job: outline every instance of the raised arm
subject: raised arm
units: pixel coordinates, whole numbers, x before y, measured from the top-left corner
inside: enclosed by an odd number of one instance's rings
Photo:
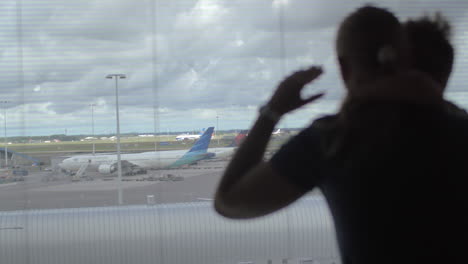
[[[260,109],[260,115],[251,129],[248,136],[239,148],[226,169],[216,192],[214,205],[217,212],[224,216],[232,218],[250,218],[264,215],[284,207],[304,194],[304,192],[274,171],[268,162],[263,161],[264,152],[275,126],[282,115],[296,109],[321,97],[323,93],[316,94],[306,99],[301,99],[300,92],[304,86],[322,74],[322,68],[314,66],[306,70],[296,72],[282,81],[267,104]]]

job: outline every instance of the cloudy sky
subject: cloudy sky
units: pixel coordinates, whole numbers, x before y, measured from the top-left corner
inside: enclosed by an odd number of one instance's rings
[[[216,0],[29,0],[7,1],[0,2],[0,40],[1,46],[0,69],[2,76],[0,80],[0,101],[6,113],[8,135],[91,134],[92,124],[91,120],[93,103],[95,134],[115,133],[115,81],[106,79],[106,74],[125,73],[127,78],[119,81],[121,132],[190,131],[219,124],[219,129],[247,128],[256,117],[258,105],[266,101],[279,80],[296,69],[314,64],[324,65],[325,73],[318,81],[306,89],[306,95],[322,90],[327,92],[326,98],[287,116],[279,127],[301,127],[309,123],[314,117],[335,111],[344,92],[337,70],[333,48],[337,25],[345,15],[357,7],[370,1],[328,0]],[[453,42],[456,48],[456,65],[448,90],[447,97],[468,108],[468,67],[468,0],[439,1],[389,1],[373,1],[376,5],[390,8],[402,20],[440,9],[454,25]],[[0,126],[5,121],[4,111],[0,111]]]

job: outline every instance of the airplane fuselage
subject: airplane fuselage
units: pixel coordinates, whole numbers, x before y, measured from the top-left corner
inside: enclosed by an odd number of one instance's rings
[[[238,147],[222,147],[218,148],[210,148],[206,151],[214,154],[216,158],[222,159],[226,159],[231,157],[234,153],[237,148]]]
[[[196,140],[200,138],[200,135],[194,135],[186,134],[182,134],[184,135],[180,135],[176,137],[176,140],[180,141],[185,140]]]
[[[193,164],[199,161],[213,156],[215,154],[207,153],[207,149],[211,139],[214,127],[209,127],[203,134],[197,142],[188,150],[157,151],[138,153],[129,153],[121,154],[120,158],[127,166],[136,167],[140,169],[153,169],[174,168]],[[74,156],[63,160],[59,165],[60,169],[70,172],[75,172],[80,173],[86,170],[95,170],[105,174],[112,174],[115,170],[115,166],[118,161],[118,156],[115,154],[103,154],[99,155],[84,155]]]
[[[171,151],[146,152],[140,153],[129,153],[121,154],[121,160],[129,162],[139,167],[147,169],[162,169],[168,167],[182,157],[187,151],[185,150],[175,150]],[[111,165],[117,162],[117,154],[107,154],[105,155],[89,155],[75,156],[64,160],[58,165],[63,169],[71,171],[75,171],[88,162],[88,169],[93,170],[98,170],[99,166],[104,165]]]

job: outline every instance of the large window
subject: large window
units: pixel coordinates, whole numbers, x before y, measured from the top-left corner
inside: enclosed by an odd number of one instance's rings
[[[279,81],[294,70],[316,64],[324,67],[325,73],[318,81],[307,87],[305,95],[320,91],[326,91],[326,97],[287,116],[279,124],[269,144],[267,156],[275,152],[281,145],[317,117],[337,111],[345,93],[334,54],[334,41],[337,27],[342,18],[366,1],[252,0],[144,0],[138,1],[116,0],[19,0],[0,2],[0,73],[0,166],[0,263],[81,263],[85,260],[97,263],[152,263],[213,263],[313,263],[333,263],[337,260],[332,223],[323,202],[316,202],[319,192],[309,193],[313,205],[300,205],[251,224],[231,222],[217,217],[209,208],[214,191],[242,130],[248,129],[256,118],[258,106],[266,101]],[[377,5],[390,8],[402,20],[440,9],[454,26],[452,41],[456,50],[454,70],[445,96],[462,107],[468,107],[466,83],[468,3],[462,0],[445,3],[438,1],[389,1],[377,1]],[[209,146],[207,153],[215,153],[194,159],[183,157],[196,143],[207,136]],[[223,233],[238,235],[233,251],[217,243]],[[310,242],[306,234],[316,234],[312,224],[320,224],[319,244]],[[256,248],[248,248],[252,240],[243,234],[255,234]],[[158,209],[151,211],[129,205],[148,205]],[[284,252],[275,251],[282,243],[288,244]],[[61,244],[60,253],[50,253]],[[247,252],[244,259],[236,252]]]

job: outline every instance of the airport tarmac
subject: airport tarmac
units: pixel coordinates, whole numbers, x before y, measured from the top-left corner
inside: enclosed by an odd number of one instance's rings
[[[29,209],[70,208],[108,206],[118,206],[118,182],[116,177],[105,177],[97,173],[87,172],[87,178],[74,183],[69,176],[59,172],[45,171],[32,172],[25,177],[25,181],[5,184],[0,184],[0,211],[22,210]],[[193,202],[212,199],[216,188],[226,165],[228,161],[206,161],[183,169],[161,170],[150,171],[146,174],[123,177],[122,186],[123,201],[124,205],[139,204],[146,204],[150,195],[154,196],[154,203],[161,203]],[[169,180],[163,181],[156,180],[162,177],[167,179],[168,174],[178,181]]]
[[[118,182],[116,177],[104,177],[96,173],[86,173],[90,180],[83,179],[77,182],[72,182],[70,177],[59,172],[41,171],[32,173],[25,177],[25,181],[0,185],[0,211],[20,210],[29,209],[62,208],[94,207],[99,206],[111,206],[118,205]],[[164,170],[150,171],[146,174],[134,176],[125,176],[122,181],[123,199],[124,204],[147,204],[147,195],[153,195],[156,203],[165,203],[199,201],[201,199],[212,198],[213,194],[226,163],[225,161],[213,161],[201,163],[185,169]],[[140,181],[144,178],[151,178],[167,177],[168,174],[179,177],[183,177],[183,180],[175,181]]]

